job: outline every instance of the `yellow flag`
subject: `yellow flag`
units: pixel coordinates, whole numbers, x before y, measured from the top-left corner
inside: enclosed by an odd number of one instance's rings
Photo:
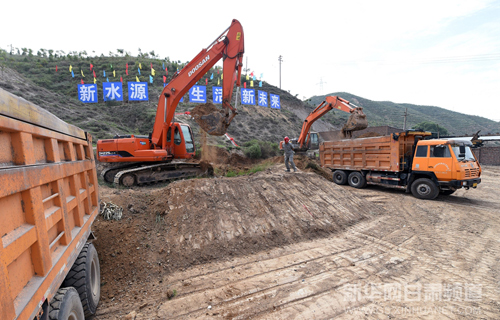
[[[115,70],[113,70],[113,77],[116,77],[115,72]]]
[[[69,69],[70,73],[72,70],[72,66],[70,64]]]
[[[94,84],[96,84],[96,78],[94,76]]]
[[[81,73],[82,77],[85,77],[83,73],[83,70],[81,68]]]
[[[151,71],[152,76],[156,75],[155,74],[155,69],[152,68]]]
[[[223,74],[221,74],[221,79],[223,79]]]
[[[218,85],[220,85],[220,78],[218,78]]]
[[[251,80],[250,83],[250,87],[253,87],[253,80]]]
[[[136,82],[140,82],[138,77],[136,75]]]
[[[249,79],[249,75],[247,73],[246,78],[247,82]]]
[[[139,63],[139,69],[142,69],[141,63]]]

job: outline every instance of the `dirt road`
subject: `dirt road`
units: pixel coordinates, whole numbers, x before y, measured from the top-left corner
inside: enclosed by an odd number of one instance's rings
[[[422,201],[400,191],[374,187],[358,190],[345,186],[338,186],[316,174],[302,170],[296,174],[285,174],[281,164],[247,177],[203,179],[176,182],[162,189],[121,190],[102,188],[101,200],[114,202],[126,208],[122,221],[99,221],[95,224],[103,278],[102,298],[96,319],[111,319],[123,317],[132,312],[139,319],[332,319],[496,319],[500,317],[500,198],[497,194],[500,184],[500,167],[483,168],[482,184],[475,190],[461,190],[450,196],[441,196],[433,201]]]

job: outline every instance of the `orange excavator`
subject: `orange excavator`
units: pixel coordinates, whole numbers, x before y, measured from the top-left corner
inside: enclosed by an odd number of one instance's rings
[[[368,124],[365,115],[362,110],[363,108],[359,107],[344,99],[337,96],[327,96],[324,101],[317,106],[307,117],[304,121],[299,138],[291,139],[290,140],[295,151],[300,152],[305,152],[310,149],[316,149],[319,144],[318,133],[311,133],[310,130],[314,122],[333,109],[341,110],[345,112],[352,113],[345,125],[343,126],[342,131],[343,137],[347,138],[352,136],[352,132],[367,128]],[[280,141],[280,149],[282,149],[283,141]]]
[[[205,172],[210,169],[206,164],[172,161],[178,159],[192,159],[195,154],[195,148],[192,130],[188,124],[173,122],[176,109],[180,100],[189,90],[198,81],[221,59],[223,59],[222,110],[211,104],[197,105],[190,113],[196,122],[208,133],[214,135],[223,135],[234,117],[237,113],[236,109],[241,76],[242,62],[244,51],[244,36],[241,24],[235,18],[228,28],[196,56],[181,70],[174,77],[164,88],[160,95],[152,133],[147,136],[132,135],[116,136],[112,139],[97,140],[97,157],[100,162],[121,164],[102,171],[102,175],[105,181],[119,185],[130,186],[195,176]],[[235,108],[230,104],[236,79],[237,88]]]

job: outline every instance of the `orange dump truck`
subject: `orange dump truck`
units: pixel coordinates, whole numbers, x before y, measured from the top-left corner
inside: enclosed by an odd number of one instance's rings
[[[99,212],[98,186],[90,134],[64,122],[45,110],[7,92],[0,88],[0,288],[0,319],[83,319],[95,313],[100,295],[100,273],[98,256],[92,242],[91,226]]]
[[[333,181],[339,185],[348,184],[356,188],[362,188],[369,184],[380,185],[388,187],[404,189],[420,199],[434,199],[440,194],[449,195],[459,188],[476,188],[480,181],[481,167],[470,149],[471,142],[466,140],[446,140],[440,139],[424,140],[432,134],[427,132],[406,131],[385,136],[325,142],[320,145],[320,156],[321,166],[333,170]]]

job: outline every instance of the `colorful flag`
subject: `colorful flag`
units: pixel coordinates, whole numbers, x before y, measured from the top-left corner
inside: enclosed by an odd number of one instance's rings
[[[262,81],[259,82],[259,87],[262,87]]]
[[[56,68],[55,69],[57,73],[58,70],[58,66],[56,64]]]
[[[151,73],[154,77],[155,73],[155,69],[151,68]]]
[[[247,73],[246,78],[247,82],[249,79],[249,75]]]
[[[128,63],[126,63],[126,70],[128,70]]]
[[[151,69],[153,69],[152,61],[150,65]]]
[[[81,83],[83,86],[84,83],[83,79],[81,79]]]
[[[150,74],[149,78],[150,76],[150,83],[153,83],[153,78]]]
[[[128,73],[128,69],[126,69],[126,75],[130,75]]]
[[[109,78],[106,78],[106,82],[109,82]]]
[[[81,68],[81,73],[82,77],[85,77],[83,73],[83,70]]]
[[[115,72],[115,70],[113,70],[113,77],[116,77]]]
[[[74,77],[74,73],[75,72],[71,71],[72,77]]]
[[[212,72],[210,79],[211,81],[213,78],[213,74]]]
[[[263,73],[261,73],[260,76],[261,80],[263,77]]]
[[[139,69],[142,69],[142,66],[140,62],[139,65]]]
[[[94,84],[96,84],[96,78],[94,76]]]
[[[110,63],[110,68],[113,69],[112,63],[111,65]]]
[[[251,80],[250,83],[250,87],[253,87],[253,80]]]
[[[90,70],[91,72],[93,68],[93,64],[90,64]]]
[[[168,68],[165,68],[166,75],[168,75]]]
[[[141,75],[140,68],[138,68],[138,72],[140,76]]]
[[[244,88],[246,88],[246,82],[244,82]]]
[[[251,77],[255,76],[254,75],[253,70],[250,74]]]
[[[223,74],[221,74],[221,79],[223,79]]]
[[[72,66],[70,64],[69,69],[69,71],[72,72]]]
[[[140,82],[138,77],[136,75],[136,82]]]
[[[163,76],[163,81],[165,84],[166,80],[166,76]]]
[[[220,85],[220,78],[218,78],[218,85]]]
[[[165,68],[164,63],[162,63],[162,66],[164,70]]]
[[[206,78],[206,86],[208,83],[208,78]]]
[[[104,69],[103,72],[103,77],[106,77],[106,73]]]
[[[120,77],[120,82],[123,83],[123,80],[121,76]]]
[[[256,80],[256,76],[254,75],[252,79],[255,81]]]
[[[95,70],[93,70],[93,77],[96,78]]]

